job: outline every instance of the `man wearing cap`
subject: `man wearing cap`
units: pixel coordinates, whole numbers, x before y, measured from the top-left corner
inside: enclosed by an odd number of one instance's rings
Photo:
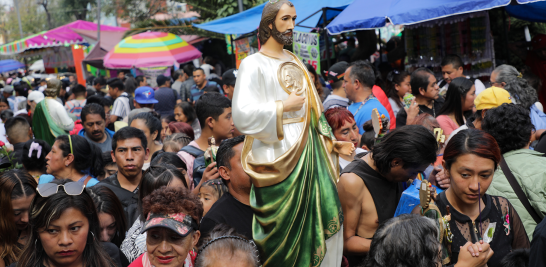
[[[349,100],[346,95],[345,91],[343,87],[343,81],[346,69],[348,68],[348,63],[344,61],[335,64],[329,69],[328,74],[328,81],[332,87],[332,94],[328,95],[323,103],[324,109],[325,111],[331,108],[336,107],[342,107],[347,108],[349,105]]]
[[[15,108],[16,100],[14,95],[13,97],[13,90],[14,92],[13,86],[5,86],[3,89],[3,97],[8,100],[9,105],[11,110],[15,112],[16,110],[16,106]]]
[[[31,110],[30,109],[31,114],[34,114],[36,106],[45,98],[43,93],[42,93],[38,91],[32,91],[28,96],[27,100],[27,104],[30,106]]]
[[[174,113],[174,108],[176,104],[181,102],[180,98],[177,92],[171,88],[171,79],[163,75],[159,75],[156,80],[159,87],[155,92],[154,98],[158,101],[158,105],[155,106],[155,110],[162,116],[173,115]]]
[[[128,117],[130,121],[132,117],[140,113],[145,112],[149,112],[154,110],[154,105],[159,102],[155,98],[155,96],[153,88],[147,86],[138,87],[135,91],[135,97],[133,101],[135,108],[129,113]]]
[[[238,71],[235,69],[229,69],[222,75],[223,89],[224,92],[228,98],[228,99],[232,100]]]

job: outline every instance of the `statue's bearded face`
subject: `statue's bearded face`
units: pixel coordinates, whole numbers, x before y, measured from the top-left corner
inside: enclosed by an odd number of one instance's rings
[[[287,4],[283,4],[280,9],[276,16],[275,21],[271,24],[272,29],[271,36],[279,43],[285,45],[292,45],[293,39],[293,31],[295,24],[296,16],[297,18],[295,7],[291,6]]]
[[[293,41],[293,34],[292,29],[288,29],[283,32],[281,32],[276,28],[275,23],[273,23],[272,32],[272,36],[277,42],[286,46],[287,45],[292,45]]]

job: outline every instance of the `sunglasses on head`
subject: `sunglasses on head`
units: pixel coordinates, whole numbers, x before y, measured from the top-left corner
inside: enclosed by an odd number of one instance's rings
[[[66,194],[69,195],[76,196],[81,194],[85,188],[85,184],[78,182],[69,182],[65,184],[63,184],[47,183],[38,185],[37,190],[37,192],[40,196],[44,197],[48,197],[57,193],[60,187],[63,187]]]

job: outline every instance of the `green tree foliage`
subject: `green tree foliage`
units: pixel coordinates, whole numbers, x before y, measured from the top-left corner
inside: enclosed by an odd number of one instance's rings
[[[103,0],[102,4],[105,6],[102,9],[106,14],[111,15],[115,15],[120,18],[128,21],[132,24],[148,20],[153,16],[159,13],[169,13],[172,7],[167,4],[163,1],[159,0]]]
[[[73,20],[85,20],[87,19],[88,9],[88,5],[90,4],[94,6],[96,6],[96,0],[58,0],[60,4],[61,7],[63,7],[63,10],[59,10],[59,12],[63,12],[64,13],[68,16],[73,18]]]
[[[204,37],[223,39],[224,35],[206,31],[200,29],[192,26],[192,22],[188,21],[178,20],[167,20],[161,21],[149,19],[135,23],[133,28],[125,33],[125,37],[129,36],[150,30],[152,31],[167,32],[172,33],[176,35],[198,35]]]

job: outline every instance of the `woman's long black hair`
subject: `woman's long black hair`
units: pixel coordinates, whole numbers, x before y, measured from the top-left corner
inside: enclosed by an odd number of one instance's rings
[[[446,97],[444,104],[437,115],[448,115],[453,114],[456,120],[456,123],[460,126],[465,124],[464,113],[462,109],[463,100],[471,89],[474,84],[472,81],[464,77],[459,77],[454,79],[453,79],[449,85],[447,92]]]
[[[127,230],[127,223],[124,210],[122,204],[116,195],[107,187],[98,185],[86,189],[89,194],[93,200],[97,211],[97,213],[103,212],[104,213],[109,214],[115,219],[116,233],[110,242],[114,244],[119,248],[121,244],[125,238],[125,234]]]
[[[90,142],[85,138],[78,135],[71,135],[70,138],[66,135],[56,137],[55,141],[60,141],[59,146],[63,153],[63,157],[67,157],[69,153],[73,153],[74,157],[73,165],[76,170],[82,173],[90,175],[94,177],[100,177],[104,172],[104,166],[102,158],[102,153],[100,148],[96,145]],[[72,143],[72,152],[70,146],[70,140]]]
[[[84,266],[95,267],[115,267],[114,263],[108,254],[104,250],[99,239],[100,233],[100,222],[92,199],[85,190],[79,195],[70,195],[66,194],[63,187],[60,187],[58,192],[48,197],[43,197],[37,194],[31,204],[30,209],[29,221],[30,227],[30,236],[18,263],[17,267],[41,266],[44,262],[48,263],[49,259],[39,239],[38,229],[47,228],[50,223],[60,218],[63,212],[70,208],[73,208],[79,211],[88,219],[89,227],[89,232],[87,236],[87,244],[82,254],[82,261]],[[69,180],[55,180],[51,183],[60,184],[65,184],[73,181]]]

